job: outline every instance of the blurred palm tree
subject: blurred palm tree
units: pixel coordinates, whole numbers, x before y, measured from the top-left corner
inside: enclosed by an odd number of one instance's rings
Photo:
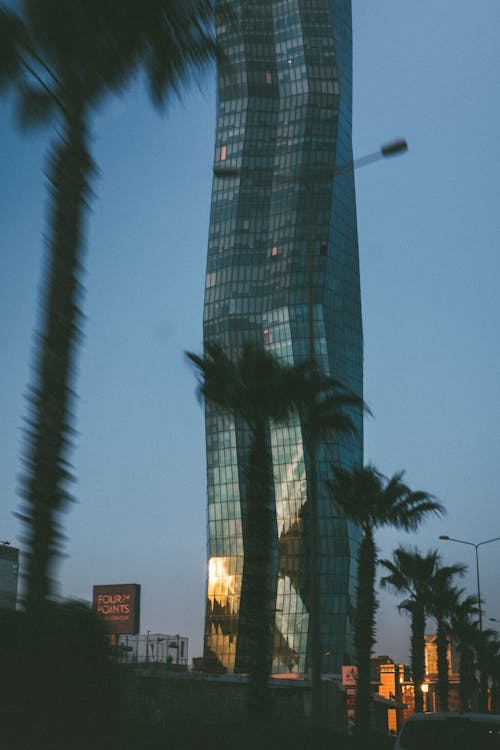
[[[466,566],[459,564],[438,567],[435,572],[430,584],[428,611],[431,617],[436,621],[436,631],[437,665],[438,670],[437,689],[438,702],[440,711],[448,711],[449,677],[448,648],[451,629],[450,619],[452,613],[459,604],[463,590],[456,588],[453,584],[456,576],[463,576],[466,570]]]
[[[456,642],[459,659],[460,691],[461,711],[466,712],[473,710],[473,701],[477,685],[476,674],[476,649],[479,632],[478,621],[473,619],[479,614],[479,604],[476,596],[467,596],[458,600],[456,605],[450,613],[450,625],[452,637]]]
[[[479,676],[479,712],[487,712],[490,710],[489,697],[489,689],[491,683],[492,691],[492,706],[497,700],[498,689],[500,645],[498,640],[496,631],[490,629],[486,629],[481,631],[478,630],[476,636],[476,649],[477,665]]]
[[[319,374],[311,363],[290,366],[281,364],[275,356],[261,347],[247,343],[235,361],[217,344],[207,344],[204,356],[186,353],[195,367],[200,381],[199,391],[204,398],[243,422],[250,435],[250,445],[247,453],[244,499],[244,565],[240,604],[238,658],[238,669],[250,673],[252,708],[260,714],[264,712],[267,700],[266,688],[271,667],[274,612],[274,574],[277,533],[273,489],[274,485],[269,433],[270,423],[285,423],[294,410],[308,414],[307,435],[313,442],[312,431],[316,435],[327,428],[353,432],[354,428],[350,418],[345,412],[353,402],[351,394],[336,381]]]
[[[410,652],[412,677],[415,699],[415,711],[420,713],[424,711],[424,698],[421,687],[425,679],[425,639],[426,609],[428,605],[432,578],[440,562],[439,556],[436,550],[429,551],[424,557],[417,549],[410,550],[400,547],[393,551],[393,560],[383,559],[378,562],[390,572],[381,579],[382,587],[391,589],[398,594],[408,595],[399,605],[399,610],[408,613],[411,618],[411,645]]]
[[[329,483],[333,502],[346,517],[360,526],[363,534],[358,557],[358,580],[354,632],[354,643],[358,673],[356,701],[356,730],[362,734],[369,729],[371,696],[370,664],[375,638],[375,615],[377,604],[375,593],[375,574],[377,555],[374,533],[376,529],[389,526],[407,531],[416,530],[430,513],[443,514],[443,506],[427,493],[422,491],[413,491],[402,481],[403,473],[398,473],[390,478],[385,477],[371,465],[349,472],[336,467],[334,481]]]
[[[244,563],[241,591],[238,636],[239,670],[250,674],[250,700],[252,709],[259,715],[265,712],[267,701],[267,682],[271,668],[274,614],[274,577],[272,573],[276,563],[276,519],[273,500],[273,473],[269,442],[269,423],[271,419],[277,423],[286,421],[294,405],[293,394],[291,390],[293,369],[281,364],[272,354],[260,347],[247,343],[243,348],[240,357],[234,362],[218,344],[208,344],[203,357],[187,352],[187,356],[194,365],[199,379],[199,392],[202,397],[244,423],[250,434],[250,444],[246,460],[244,503],[242,510]]]
[[[489,710],[493,713],[500,713],[500,642],[498,639],[498,634],[496,631],[492,631],[492,635],[490,639],[488,669],[491,682],[491,705]]]
[[[77,345],[81,338],[79,329],[85,217],[92,193],[91,180],[95,167],[89,149],[90,136],[89,119],[109,93],[121,91],[138,72],[144,71],[154,105],[163,109],[171,93],[177,93],[192,74],[204,69],[217,52],[212,29],[213,10],[211,0],[121,0],[23,0],[19,16],[0,6],[0,85],[13,85],[17,96],[19,122],[23,129],[52,125],[53,137],[48,167],[49,203],[46,237],[47,256],[42,293],[42,317],[36,343],[34,382],[29,392],[30,412],[24,439],[22,489],[24,501],[20,517],[25,523],[28,550],[26,603],[30,611],[42,607],[53,591],[52,569],[62,541],[59,514],[71,498],[68,486],[72,478],[69,459],[74,434],[72,407]]]

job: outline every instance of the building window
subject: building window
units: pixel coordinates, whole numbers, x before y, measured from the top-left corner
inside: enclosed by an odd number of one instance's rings
[[[263,328],[263,335],[264,345],[267,345],[271,343],[271,336],[270,331],[268,327]]]
[[[225,161],[227,157],[227,147],[226,145],[222,145],[220,149],[220,159],[221,161]]]
[[[277,244],[275,244],[272,246],[271,255],[273,257],[274,257],[278,255],[278,248]]]
[[[273,81],[272,76],[272,71],[268,70],[267,69],[265,76],[266,85],[267,84],[272,84]]]

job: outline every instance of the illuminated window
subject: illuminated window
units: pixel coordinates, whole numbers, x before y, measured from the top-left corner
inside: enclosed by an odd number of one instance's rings
[[[272,342],[270,341],[272,340],[269,328],[268,329],[267,327],[263,329],[263,334],[264,344],[267,345]]]
[[[227,147],[226,145],[222,145],[220,151],[220,160],[222,161],[226,160],[227,156]]]
[[[266,84],[272,84],[272,71],[268,70],[265,75]]]
[[[278,248],[277,244],[274,244],[272,247],[271,254],[273,257],[278,255]]]

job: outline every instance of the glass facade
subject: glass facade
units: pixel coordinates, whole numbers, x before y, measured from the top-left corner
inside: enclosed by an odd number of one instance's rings
[[[309,316],[312,309],[315,358],[324,370],[362,396],[362,334],[356,216],[351,137],[352,61],[351,6],[347,0],[216,0],[217,36],[226,54],[218,69],[218,111],[204,311],[204,343],[217,342],[236,358],[247,341],[259,342],[290,365],[307,358],[309,347]],[[206,404],[206,436],[208,493],[208,574],[205,631],[205,658],[217,661],[229,671],[238,671],[238,622],[244,556],[245,460],[249,440],[244,424],[214,406]],[[307,582],[303,510],[308,494],[308,458],[304,451],[299,416],[284,426],[270,426],[276,514],[275,557],[276,561],[273,673],[305,673],[309,668],[309,595]],[[320,445],[318,460],[318,512],[320,528],[320,572],[322,672],[337,673],[343,663],[352,663],[352,615],[359,530],[334,510],[325,485],[334,461],[347,468],[362,464],[362,414],[357,412],[352,414],[359,431],[356,438],[332,437]]]

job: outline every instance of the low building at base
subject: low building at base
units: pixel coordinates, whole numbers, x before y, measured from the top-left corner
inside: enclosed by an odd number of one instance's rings
[[[178,634],[174,635],[154,633],[149,632],[145,634],[129,635],[118,635],[111,636],[111,645],[115,648],[119,663],[127,664],[139,664],[166,665],[170,667],[178,667],[187,671],[188,663],[188,638]]]
[[[19,549],[10,545],[8,542],[0,542],[0,609],[6,609],[15,610],[17,603],[19,565]]]

